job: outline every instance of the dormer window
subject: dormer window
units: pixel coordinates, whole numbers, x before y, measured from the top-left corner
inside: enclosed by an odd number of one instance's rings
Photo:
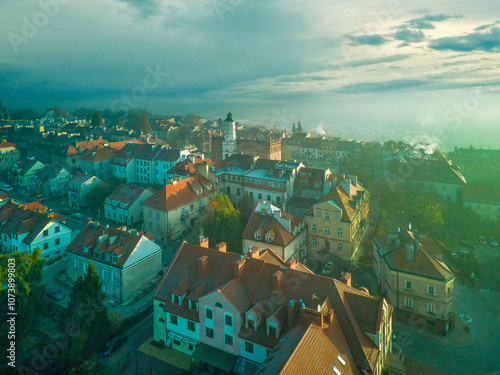
[[[270,235],[266,235],[266,242],[271,243],[273,241],[273,237]]]
[[[108,252],[106,255],[106,261],[110,261],[111,257],[111,256]]]
[[[117,262],[117,257],[118,256],[114,255],[112,257],[112,263],[116,264]]]
[[[179,305],[181,304],[181,300],[180,296],[179,296],[172,294],[172,302]]]
[[[262,235],[261,234],[257,232],[258,233],[254,233],[254,237],[256,241],[257,239],[259,242],[262,238]]]
[[[253,330],[255,330],[255,321],[252,319],[248,319],[248,327]]]
[[[275,336],[275,338],[277,334],[277,330],[276,327],[272,326],[269,326],[269,335],[271,336]]]
[[[320,188],[320,183],[318,182],[314,182],[314,187],[316,188]]]
[[[94,249],[94,256],[95,258],[99,258],[99,256],[100,254],[98,249]]]

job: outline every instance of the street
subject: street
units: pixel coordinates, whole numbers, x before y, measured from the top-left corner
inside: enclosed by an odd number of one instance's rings
[[[490,375],[500,371],[500,358],[499,354],[500,338],[500,321],[496,318],[500,316],[500,301],[497,293],[477,291],[467,287],[457,285],[455,291],[455,310],[457,314],[467,313],[473,320],[470,326],[475,341],[469,346],[460,348],[447,347],[440,345],[416,335],[410,335],[406,332],[395,329],[396,338],[393,342],[394,348],[401,347],[405,355],[443,370],[452,372],[458,375]]]

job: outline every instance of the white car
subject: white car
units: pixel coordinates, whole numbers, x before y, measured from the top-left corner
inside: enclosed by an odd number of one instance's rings
[[[462,314],[461,313],[460,318],[467,324],[473,323],[471,322],[473,321],[471,317],[466,314]]]
[[[325,276],[329,275],[333,267],[333,262],[328,262],[324,267],[322,271],[322,275]]]

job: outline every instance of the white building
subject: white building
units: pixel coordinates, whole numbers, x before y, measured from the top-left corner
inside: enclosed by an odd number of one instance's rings
[[[142,203],[148,198],[153,195],[154,191],[152,188],[146,188],[130,185],[120,184],[111,195],[107,197],[104,203],[104,212],[105,218],[128,225],[132,225],[143,220],[143,210]]]

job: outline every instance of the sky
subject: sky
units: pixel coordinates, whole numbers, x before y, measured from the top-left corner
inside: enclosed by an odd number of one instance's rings
[[[192,112],[210,118],[222,117],[230,110],[240,122],[291,127],[292,122],[301,121],[306,129],[345,137],[378,139],[403,138],[413,143],[424,142],[441,144],[443,148],[472,143],[476,146],[497,147],[500,139],[500,8],[497,0],[444,0],[439,2],[399,0],[310,0],[85,0],[1,0],[0,6],[0,100],[9,109],[58,107],[70,110],[81,107],[123,109],[145,109],[155,113],[184,115]]]

